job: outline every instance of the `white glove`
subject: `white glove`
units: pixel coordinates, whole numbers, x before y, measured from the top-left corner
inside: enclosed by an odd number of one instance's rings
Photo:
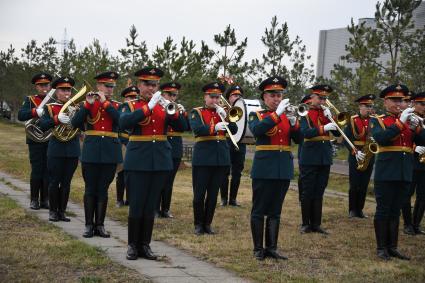
[[[44,113],[44,109],[42,108],[36,108],[36,112],[39,118],[40,117],[41,118]]]
[[[414,111],[414,109],[412,108],[407,108],[401,113],[400,117],[400,121],[403,123],[407,123],[406,122]]]
[[[178,110],[181,112],[185,112],[185,108],[184,107],[182,104],[178,104]]]
[[[101,92],[98,93],[100,102],[102,103],[106,101],[106,99],[105,95]]]
[[[425,154],[425,146],[416,146],[415,151],[416,152],[420,155]]]
[[[335,131],[337,128],[335,124],[333,123],[329,123],[324,126],[324,131],[328,132],[329,131]]]
[[[357,161],[360,162],[358,161],[363,161],[366,155],[362,152],[361,151],[357,151],[355,156]]]
[[[225,109],[217,105],[216,107],[216,111],[223,120],[226,118],[227,114],[225,110],[223,110]]]
[[[95,95],[92,93],[88,93],[86,97],[86,99],[87,103],[92,104],[94,103],[95,99]]]
[[[326,108],[323,112],[325,117],[329,118],[327,119],[332,119],[332,114],[329,108]]]
[[[68,124],[70,123],[70,119],[67,114],[63,113],[60,113],[58,116],[58,120],[63,124]]]
[[[297,119],[295,116],[289,116],[288,119],[291,126],[295,126]]]
[[[276,114],[279,116],[283,114],[287,107],[290,105],[289,100],[290,99],[283,99],[279,104],[276,110]]]
[[[215,126],[215,130],[216,132],[221,131],[222,131],[226,130],[226,126],[229,124],[226,122],[218,122]]]
[[[158,92],[154,93],[148,104],[149,109],[152,110],[160,100],[162,96],[160,91],[156,91]]]

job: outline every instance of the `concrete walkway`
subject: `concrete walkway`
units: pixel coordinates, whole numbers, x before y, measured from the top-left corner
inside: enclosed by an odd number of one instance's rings
[[[164,261],[153,261],[141,259],[133,261],[129,261],[125,258],[127,247],[127,227],[115,221],[109,219],[105,219],[105,226],[111,234],[111,238],[105,239],[97,237],[89,238],[82,237],[84,225],[84,212],[82,206],[69,202],[67,210],[72,213],[71,222],[67,223],[63,222],[49,222],[61,228],[67,233],[88,244],[93,246],[100,247],[113,261],[135,270],[154,282],[171,282],[175,283],[184,282],[249,282],[225,270],[208,263],[201,261],[190,255],[180,250],[170,246],[162,242],[153,241],[151,245],[152,249],[159,255],[166,255],[167,259]],[[33,210],[29,209],[29,184],[14,178],[4,173],[0,172],[0,193],[4,194],[13,199],[28,212],[35,215],[39,218],[47,221],[48,217],[48,210],[43,209],[39,210]]]

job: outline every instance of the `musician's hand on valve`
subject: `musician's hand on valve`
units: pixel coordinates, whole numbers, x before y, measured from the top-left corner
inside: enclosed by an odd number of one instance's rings
[[[417,153],[420,155],[421,155],[425,154],[425,146],[416,146],[415,151]]]
[[[37,116],[41,118],[44,113],[44,109],[42,108],[36,108],[36,110]]]
[[[355,156],[357,161],[357,162],[362,161],[363,161],[366,155],[361,151],[357,151]]]
[[[283,99],[279,104],[276,110],[276,114],[279,116],[282,115],[290,104],[289,101],[289,99]]]
[[[410,116],[409,125],[410,129],[415,130],[418,126],[420,122],[420,120],[416,117],[413,115]]]
[[[401,114],[399,119],[402,123],[406,123],[406,122],[414,111],[414,109],[412,108],[406,108]]]
[[[333,131],[337,130],[337,126],[333,123],[329,123],[325,125],[324,126],[324,131],[329,132],[329,131]]]
[[[295,116],[289,116],[288,119],[291,126],[295,126],[297,119]]]
[[[154,93],[148,104],[149,109],[152,110],[160,100],[162,96],[160,91],[158,91]]]
[[[70,123],[70,119],[67,114],[63,113],[60,113],[58,116],[58,120],[63,124],[68,124]]]
[[[178,110],[181,112],[185,112],[185,108],[184,107],[182,104],[178,104]]]
[[[229,124],[226,122],[218,122],[215,126],[215,130],[216,132],[221,131],[222,131],[226,130],[226,126]]]
[[[325,108],[323,112],[325,117],[329,118],[327,119],[332,119],[332,114],[329,108]]]

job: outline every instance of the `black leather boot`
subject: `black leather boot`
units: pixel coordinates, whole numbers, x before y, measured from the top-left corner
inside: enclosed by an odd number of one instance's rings
[[[264,220],[262,219],[255,219],[251,218],[251,229],[254,247],[253,251],[255,259],[260,260],[260,261],[265,259],[265,257],[263,245],[264,222]]]
[[[69,197],[70,187],[66,188],[61,187],[60,190],[59,197],[60,195],[59,202],[58,215],[60,221],[69,222],[71,221],[70,218],[66,217],[65,212],[66,210]]]
[[[141,221],[141,236],[139,242],[138,248],[139,256],[140,257],[150,260],[156,260],[157,256],[153,253],[150,247],[150,245],[154,223],[154,217],[143,217]]]
[[[227,206],[228,202],[228,193],[229,179],[227,175],[226,175],[223,180],[220,186],[221,205],[222,206]]]
[[[118,173],[116,177],[116,190],[117,200],[116,205],[117,207],[121,207],[124,206],[124,199],[123,201],[125,185],[124,182],[124,172],[122,171]]]
[[[388,221],[384,220],[376,220],[375,218],[374,223],[375,232],[377,247],[377,256],[382,259],[385,260],[390,260],[390,256],[388,253],[387,245],[388,233]]]
[[[323,229],[321,228],[322,210],[323,198],[318,198],[320,199],[314,199],[313,202],[313,210],[311,228],[312,232],[320,233],[326,235],[330,234],[329,233]]]
[[[356,203],[357,211],[357,217],[360,218],[368,218],[368,216],[364,214],[364,212],[363,211],[366,199],[367,191],[367,186],[365,189],[359,190],[358,194],[357,195],[357,205]]]
[[[231,179],[230,186],[229,205],[232,206],[240,207],[240,205],[236,200],[240,183],[240,178],[236,178],[232,177]]]
[[[93,223],[96,200],[93,196],[84,195],[84,201],[85,221],[85,230],[83,234],[83,237],[88,238],[90,238],[94,236],[94,223]]]
[[[265,249],[265,255],[266,257],[270,257],[276,259],[281,259],[285,260],[289,259],[285,256],[278,253],[277,249],[278,235],[279,233],[280,219],[271,219],[267,216],[266,225],[266,231],[265,238],[266,242]]]
[[[198,203],[193,202],[194,220],[195,232],[194,230],[195,235],[201,235],[205,233],[203,225],[204,225],[204,206],[202,202]]]
[[[425,235],[425,231],[422,231],[420,227],[420,224],[423,218],[425,210],[425,201],[418,201],[418,199],[416,199],[414,207],[413,216],[413,227],[416,234],[418,234]]]
[[[59,188],[55,187],[55,186],[52,182],[49,186],[49,221],[51,221],[56,222],[60,220],[59,213],[58,215],[59,201]]]
[[[216,203],[211,206],[208,205],[208,202],[205,206],[205,212],[204,229],[205,233],[211,235],[215,234],[215,232],[211,227],[211,223],[212,223],[215,211],[215,207]]]
[[[411,210],[410,199],[408,202],[404,204],[401,210],[403,218],[404,223],[404,227],[403,232],[408,235],[416,235],[415,231],[414,230],[412,222],[412,217]]]
[[[95,213],[95,229],[94,234],[103,238],[109,238],[110,234],[106,232],[105,228],[104,227],[104,220],[106,215],[107,203],[108,199],[107,198],[102,201],[97,201]]]
[[[44,178],[46,179],[42,181],[42,186],[40,190],[40,208],[47,209],[49,209],[49,204],[48,187],[49,185],[48,178]]]
[[[38,210],[40,209],[39,198],[39,193],[40,187],[41,185],[40,180],[35,180],[31,179],[30,182],[30,208],[34,210]]]
[[[352,218],[357,217],[356,206],[356,197],[357,191],[353,190],[355,189],[350,187],[349,192],[349,218]]]
[[[398,218],[396,219],[390,220],[389,225],[389,241],[388,252],[390,256],[404,260],[410,260],[410,258],[400,253],[397,248],[398,246],[398,240],[399,224],[399,220]]]
[[[136,218],[128,217],[128,247],[127,254],[126,256],[127,260],[136,260],[138,257],[138,251],[137,247],[138,245],[138,241],[140,237],[141,227],[141,218]]]
[[[301,207],[302,223],[300,232],[303,234],[306,233],[311,233],[310,220],[311,211],[312,205],[311,206],[312,200],[308,199],[305,200],[301,200]]]

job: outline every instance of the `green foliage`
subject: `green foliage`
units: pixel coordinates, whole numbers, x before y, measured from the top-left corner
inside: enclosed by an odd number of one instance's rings
[[[401,82],[406,84],[413,89],[424,88],[423,78],[424,72],[420,66],[425,64],[424,47],[424,30],[413,30],[412,12],[420,5],[420,1],[410,0],[386,0],[381,2],[377,2],[374,20],[377,25],[369,26],[364,22],[357,25],[351,19],[351,24],[347,27],[351,36],[346,47],[347,55],[341,57],[341,63],[334,66],[329,82],[335,87],[340,99],[339,103],[347,105],[357,97],[371,93],[378,94],[379,90],[391,84]],[[355,105],[351,105],[347,108],[353,109]]]

